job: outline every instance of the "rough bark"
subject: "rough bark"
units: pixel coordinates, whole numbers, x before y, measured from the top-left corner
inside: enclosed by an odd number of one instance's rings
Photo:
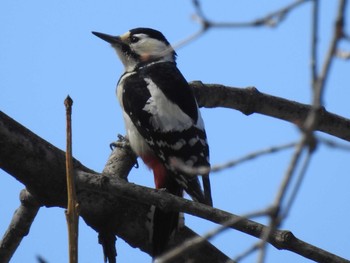
[[[133,247],[137,247],[151,255],[151,248],[149,240],[149,230],[146,223],[149,216],[150,204],[139,202],[140,198],[131,199],[123,196],[116,197],[113,193],[100,191],[109,186],[109,180],[114,179],[121,183],[125,182],[126,175],[130,170],[135,162],[135,156],[131,154],[127,147],[116,148],[111,156],[104,171],[108,174],[99,174],[84,166],[74,159],[75,172],[77,176],[77,193],[79,202],[80,214],[86,223],[99,233],[112,233],[122,238]],[[39,137],[0,111],[0,167],[26,186],[30,192],[41,205],[49,207],[57,207],[66,208],[66,192],[64,152]],[[186,258],[193,259],[197,262],[224,262],[228,258],[208,242],[205,244],[207,253],[204,255],[198,251],[181,255],[177,262],[182,262]],[[173,246],[184,241],[185,237],[193,237],[197,235],[185,226],[176,236]],[[81,187],[88,177],[98,184],[92,187]],[[85,174],[87,178],[80,178]],[[113,166],[117,167],[113,171]]]
[[[241,88],[230,87],[218,84],[204,84],[199,81],[189,83],[194,90],[200,106],[208,108],[221,107],[234,109],[238,110],[247,115],[257,113],[276,118],[287,121],[302,128],[304,122],[312,107],[311,105],[304,104],[259,92],[255,87],[251,87],[243,89]],[[350,141],[350,120],[338,115],[329,112],[323,108],[319,109],[318,122],[315,128],[316,131],[320,131],[329,134],[347,141]]]

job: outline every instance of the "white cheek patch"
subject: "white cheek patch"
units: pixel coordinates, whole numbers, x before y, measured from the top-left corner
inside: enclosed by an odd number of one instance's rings
[[[165,51],[168,48],[167,45],[162,42],[158,40],[141,36],[139,41],[137,43],[133,44],[132,45],[133,49],[138,52],[135,53],[141,54],[158,55]]]
[[[167,45],[163,42],[156,39],[150,38],[147,35],[143,34],[136,34],[135,36],[141,39],[137,42],[130,45],[132,50],[141,57],[145,61],[146,61],[151,58],[157,57],[161,58],[165,61],[172,61],[173,59],[172,55],[173,49],[169,46]]]
[[[177,131],[182,131],[187,129],[193,126],[193,122],[191,118],[180,109],[180,107],[170,101],[151,79],[146,78],[147,87],[151,95],[143,109],[144,110],[152,115],[150,118],[150,124],[157,130],[161,130],[162,132]]]

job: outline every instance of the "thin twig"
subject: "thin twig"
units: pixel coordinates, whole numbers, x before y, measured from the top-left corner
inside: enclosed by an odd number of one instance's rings
[[[289,165],[287,169],[286,174],[279,189],[278,193],[275,199],[273,206],[277,209],[277,213],[281,212],[280,211],[280,208],[283,202],[287,192],[287,188],[289,187],[292,177],[295,171],[300,158],[305,145],[308,145],[309,140],[309,136],[308,135],[304,135],[301,140],[296,147],[293,156]]]
[[[211,172],[216,172],[220,171],[224,169],[230,168],[237,165],[265,155],[278,152],[284,150],[294,147],[296,144],[296,142],[293,142],[285,144],[276,146],[269,147],[265,149],[258,150],[254,152],[248,154],[235,160],[230,161],[222,164],[215,165],[211,168]]]
[[[344,19],[347,0],[339,0],[337,15],[334,26],[333,35],[332,39],[330,43],[322,69],[315,85],[316,97],[314,98],[315,102],[320,101],[318,102],[322,103],[322,98],[323,92],[329,72],[332,63],[334,59],[337,47],[339,41],[343,36]]]
[[[292,192],[289,198],[286,202],[286,204],[282,211],[281,212],[280,216],[281,220],[287,217],[290,210],[296,198],[297,194],[299,191],[303,180],[306,174],[307,169],[310,163],[312,152],[311,150],[307,151],[307,154],[302,165],[302,167],[294,187],[293,186]]]
[[[226,262],[227,263],[239,262],[240,261],[251,254],[257,250],[261,247],[261,241],[257,242],[251,246],[245,251],[244,251],[239,255],[234,258],[233,259]]]
[[[66,217],[68,229],[69,243],[69,263],[78,263],[78,232],[79,216],[77,199],[75,190],[74,173],[73,168],[72,145],[72,120],[71,122],[72,107],[73,101],[68,95],[64,102],[66,109],[66,120],[67,124],[66,131],[66,137],[67,141],[66,150],[66,171],[67,187],[68,201],[66,213]]]
[[[242,217],[230,219],[211,231],[207,232],[205,235],[196,237],[188,240],[186,241],[182,244],[167,252],[161,256],[157,258],[156,259],[155,263],[165,263],[170,261],[176,257],[178,255],[185,252],[185,251],[189,249],[193,249],[200,245],[206,241],[218,235],[224,231],[228,229],[234,225],[245,219],[259,217],[267,214],[269,213],[265,210],[261,211],[259,211],[250,213],[245,215],[242,215]]]
[[[201,4],[199,0],[193,0],[192,3],[195,8],[197,17],[200,17],[202,21],[209,21],[206,17],[203,11]]]
[[[201,29],[196,32],[172,45],[172,47],[176,50],[184,46],[198,38],[204,34],[207,29],[203,27]]]
[[[311,44],[311,74],[312,88],[314,91],[316,83],[318,72],[318,68],[317,56],[318,50],[317,46],[318,36],[318,24],[319,14],[318,16],[319,10],[319,1],[317,0],[313,0],[312,3],[312,23]]]
[[[204,27],[209,28],[218,27],[222,28],[245,27],[250,27],[267,26],[274,27],[281,23],[289,13],[297,7],[304,3],[310,0],[298,0],[291,3],[284,7],[274,11],[268,14],[263,17],[250,21],[246,22],[213,22],[206,18],[202,9],[199,1],[193,1],[196,12],[197,19]]]
[[[336,142],[333,140],[327,139],[322,137],[318,137],[318,141],[322,143],[326,146],[332,148],[343,150],[350,151],[350,145]]]
[[[205,174],[222,171],[222,170],[230,168],[243,163],[268,154],[277,152],[294,147],[296,144],[296,142],[293,142],[281,145],[269,147],[265,149],[258,150],[254,152],[250,153],[235,160],[233,160],[220,164],[213,165],[212,167],[203,166],[199,167],[194,167],[187,165],[179,159],[172,159],[171,162],[172,166],[177,170],[181,171],[189,175],[200,175]]]
[[[278,192],[275,199],[272,207],[275,209],[275,213],[272,213],[269,225],[269,230],[264,233],[263,242],[259,255],[258,262],[260,263],[264,262],[265,258],[267,241],[269,238],[271,233],[277,228],[278,228],[281,223],[280,213],[281,207],[283,202],[292,178],[295,170],[299,161],[302,151],[305,145],[307,145],[309,136],[305,133],[300,141],[296,147],[293,155],[285,175]]]

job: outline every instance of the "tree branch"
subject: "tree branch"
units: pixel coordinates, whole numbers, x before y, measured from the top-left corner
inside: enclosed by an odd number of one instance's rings
[[[251,27],[268,26],[273,27],[279,25],[286,17],[289,13],[299,6],[309,1],[310,0],[297,0],[277,10],[271,12],[264,16],[251,21],[245,22],[214,22],[210,20],[205,16],[201,6],[200,1],[194,0],[192,2],[196,10],[197,19],[201,24],[204,29],[215,28],[232,28]]]
[[[22,240],[29,232],[32,223],[40,207],[40,206],[33,196],[26,190],[22,190],[20,194],[20,199],[21,203],[20,207],[16,210],[14,214],[11,222],[0,243],[0,262],[4,263],[9,262],[14,253]]]
[[[257,113],[287,121],[301,127],[308,115],[312,107],[309,105],[262,93],[253,87],[245,88],[246,89],[226,86],[218,84],[204,84],[198,80],[190,83],[191,86],[194,90],[200,106],[208,108],[221,107],[235,109],[240,111],[246,115]],[[342,139],[350,142],[350,120],[338,115],[329,112],[322,108],[321,107],[319,114],[317,123],[315,129]]]
[[[112,233],[122,238],[133,247],[137,247],[151,255],[151,246],[149,236],[149,229],[147,225],[151,205],[140,202],[140,197],[133,199],[125,197],[116,198],[111,192],[100,192],[99,188],[109,184],[111,178],[125,183],[125,176],[119,173],[128,173],[134,164],[135,156],[130,154],[127,148],[116,148],[108,162],[105,171],[112,171],[108,168],[120,166],[113,173],[103,176],[85,167],[78,161],[74,160],[75,172],[78,178],[81,173],[88,173],[97,180],[97,186],[90,189],[82,188],[78,180],[77,189],[77,195],[80,206],[80,215],[88,225],[99,233]],[[50,144],[4,114],[0,111],[0,167],[8,173],[27,186],[41,205],[50,206],[66,207],[66,192],[64,152]],[[185,253],[176,259],[182,263],[188,258],[198,262],[224,262],[229,258],[208,242],[205,243],[206,254],[204,254],[197,250]],[[182,243],[187,238],[191,238],[198,235],[184,226],[175,237],[172,246]],[[118,160],[119,165],[114,164],[112,160]]]
[[[72,146],[72,117],[71,119],[73,100],[68,95],[64,101],[64,103],[66,110],[66,171],[67,193],[68,202],[67,204],[67,208],[65,212],[68,230],[69,263],[78,263],[78,241],[79,219],[79,211],[78,207],[79,205],[77,201],[75,184],[73,167]]]
[[[152,204],[163,209],[171,211],[178,211],[193,215],[219,224],[224,224],[230,221],[235,222],[229,226],[234,229],[258,238],[263,237],[265,232],[269,231],[269,228],[261,224],[221,210],[202,204],[181,198],[162,191],[128,183],[121,179],[107,177],[107,180],[93,174],[82,172],[77,174],[77,181],[79,186],[85,189],[114,196],[113,200],[120,200],[125,198],[143,203],[147,205]],[[268,242],[278,249],[283,249],[292,251],[307,258],[311,259],[317,262],[350,262],[342,258],[314,246],[296,238],[290,231],[275,230],[271,232]]]

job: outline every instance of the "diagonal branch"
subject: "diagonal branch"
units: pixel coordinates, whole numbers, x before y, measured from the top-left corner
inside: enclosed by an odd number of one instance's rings
[[[65,208],[67,203],[66,193],[64,152],[47,142],[4,114],[0,111],[0,167],[25,185],[42,205]],[[93,178],[98,178],[98,188],[94,187],[90,190],[86,190],[77,184],[77,195],[80,206],[80,214],[87,224],[99,233],[111,233],[120,237],[133,247],[137,247],[143,251],[151,255],[151,245],[149,239],[150,230],[147,226],[151,205],[140,202],[139,197],[135,200],[124,197],[117,198],[111,193],[98,191],[99,187],[107,184],[110,176],[124,182],[126,176],[119,173],[128,173],[135,163],[135,156],[130,154],[127,148],[118,148],[113,153],[108,162],[109,168],[104,171],[109,174],[105,176],[96,173],[74,160],[75,173],[89,172]],[[224,262],[229,258],[208,242],[204,246],[206,255],[197,250],[181,255],[179,260],[184,262],[186,258],[192,259],[196,262]],[[185,226],[177,234],[172,245],[175,246],[181,243],[187,238],[191,238],[198,235]],[[114,173],[110,171],[112,167],[115,167]]]
[[[172,166],[176,169],[190,175],[199,175],[204,174],[213,173],[224,170],[254,159],[260,157],[264,155],[270,154],[287,149],[291,148],[297,145],[295,141],[291,143],[284,144],[282,145],[269,147],[265,149],[258,150],[254,152],[249,153],[237,159],[228,161],[224,163],[220,164],[216,164],[209,168],[205,166],[195,167],[189,166],[177,159],[172,161]]]
[[[259,212],[254,212],[241,217],[238,217],[227,221],[223,223],[218,227],[210,231],[202,236],[200,236],[190,239],[173,249],[167,252],[156,259],[157,263],[163,263],[168,262],[179,254],[183,253],[189,249],[191,248],[200,246],[204,241],[211,239],[229,228],[233,225],[246,218],[250,218],[262,216],[266,215],[267,211],[257,211]],[[234,263],[236,262],[231,262]]]
[[[28,235],[31,225],[40,207],[39,203],[35,199],[27,190],[22,190],[20,194],[20,199],[21,203],[20,207],[16,210],[14,214],[11,222],[8,228],[3,237],[0,241],[0,262],[4,263],[9,262],[11,258],[25,236]]]
[[[128,183],[123,180],[115,178],[109,178],[107,183],[101,183],[101,178],[93,174],[83,172],[78,174],[77,181],[81,187],[107,194],[112,194],[116,199],[125,198],[147,204],[152,204],[166,210],[183,212],[189,214],[220,224],[224,224],[227,222],[235,222],[229,225],[231,228],[258,238],[264,237],[264,233],[268,232],[270,228],[261,224],[219,209],[213,208],[209,206],[181,198],[162,191]],[[283,249],[292,251],[302,256],[313,260],[317,262],[350,262],[349,261],[305,242],[295,237],[290,231],[274,230],[269,236],[268,242],[278,249]]]

